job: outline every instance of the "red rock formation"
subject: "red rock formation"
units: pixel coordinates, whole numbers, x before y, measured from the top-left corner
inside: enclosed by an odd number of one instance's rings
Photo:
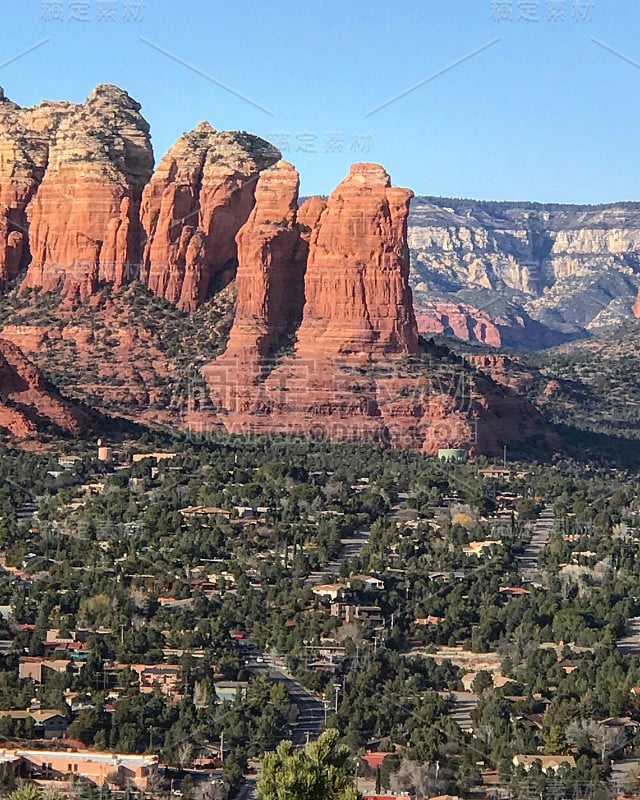
[[[311,237],[305,285],[306,300],[303,321],[298,332],[298,353],[308,355],[319,353],[361,355],[409,354],[417,352],[417,331],[408,282],[409,264],[406,230],[409,202],[414,193],[407,189],[391,188],[389,175],[377,164],[355,164],[347,177],[330,196],[325,210]]]
[[[47,163],[50,143],[62,116],[68,111],[70,103],[45,103],[31,109],[23,109],[6,99],[0,86],[0,290],[4,290],[28,261],[26,208],[41,182]]]
[[[640,288],[638,291],[638,295],[632,309],[633,314],[636,319],[640,319]]]
[[[155,294],[165,298],[185,311],[192,311],[206,299],[212,277],[227,270],[229,279],[235,270],[236,249],[235,236],[248,217],[254,204],[254,194],[259,173],[281,157],[278,150],[258,137],[238,132],[217,132],[207,123],[202,122],[194,130],[180,138],[164,156],[144,192],[141,217],[147,240],[144,252],[144,282]]]
[[[140,106],[123,91],[113,86],[97,86],[84,104],[69,107],[61,119],[50,147],[45,175],[28,209],[30,247],[32,259],[23,283],[24,288],[39,288],[48,291],[62,288],[65,294],[75,299],[83,299],[94,293],[100,280],[111,282],[117,288],[131,279],[140,260],[139,243],[141,238],[138,213],[142,190],[151,175],[153,161],[148,125],[139,113]]]
[[[462,304],[448,303],[433,301],[425,309],[424,305],[416,314],[418,329],[421,333],[453,336],[466,341],[475,341],[492,346],[499,347],[502,343],[500,329],[493,319],[485,312]]]
[[[272,168],[260,181],[255,212],[239,234],[238,305],[227,352],[203,370],[215,404],[227,409],[222,421],[230,432],[282,433],[381,443],[435,452],[441,447],[459,447],[498,454],[506,441],[545,434],[541,418],[528,403],[456,359],[444,348],[423,349],[419,343],[408,283],[409,266],[406,245],[406,224],[410,191],[390,188],[388,176],[380,166],[358,164],[325,203],[313,197],[297,213],[298,245],[292,249],[294,181],[289,165]],[[286,320],[268,315],[269,292],[304,259],[307,238],[309,250],[304,280],[305,304],[293,356],[283,356],[267,370],[261,358],[270,352]],[[276,177],[285,186],[279,203],[263,198],[261,188],[276,186]],[[271,224],[263,224],[266,207],[278,208],[282,241]],[[285,240],[286,248],[274,245]]]
[[[23,287],[63,291],[72,301],[88,299],[87,307],[108,322],[109,336],[95,333],[92,314],[81,322],[61,317],[78,311],[72,303],[62,305],[59,320],[39,327],[18,316],[4,333],[32,350],[41,365],[72,341],[79,364],[93,365],[95,347],[110,346],[111,362],[100,370],[97,385],[77,383],[78,396],[94,395],[103,379],[129,369],[130,384],[114,386],[112,398],[160,421],[171,419],[170,392],[154,384],[154,376],[171,376],[175,368],[149,330],[122,317],[117,302],[127,291],[109,298],[96,291],[102,281],[117,288],[139,276],[150,290],[188,312],[198,308],[237,273],[236,315],[226,352],[204,370],[214,401],[227,411],[220,417],[229,430],[277,432],[376,442],[432,451],[446,445],[499,453],[505,440],[543,434],[544,427],[530,405],[513,394],[506,365],[486,361],[478,366],[505,385],[501,386],[444,350],[420,344],[408,278],[407,219],[411,190],[392,188],[386,171],[376,164],[357,164],[326,201],[312,197],[298,209],[298,174],[269,143],[244,133],[218,133],[205,122],[176,142],[153,173],[148,127],[135,101],[116,87],[98,86],[84,104],[46,103],[24,110],[0,97],[0,291],[26,269]],[[0,372],[5,428],[28,434],[45,420],[66,428],[81,424],[69,403],[55,394],[12,344],[5,342]],[[438,309],[437,330],[499,345],[499,323],[462,307]],[[220,336],[231,311],[231,290],[227,290],[223,319],[210,317]],[[190,418],[208,415],[205,406],[191,403]]]
[[[304,264],[296,251],[300,237],[296,222],[299,176],[294,167],[285,161],[280,161],[261,174],[255,189],[255,206],[248,219],[237,235],[238,256],[236,322],[233,326],[225,355],[227,360],[234,358],[250,363],[271,354],[281,342],[283,336],[301,317],[304,300]]]
[[[39,370],[22,353],[14,344],[4,339],[0,339],[0,428],[18,438],[36,435],[45,427],[54,426],[59,429],[70,432],[76,432],[89,425],[89,417],[59,395],[54,388],[47,384]]]

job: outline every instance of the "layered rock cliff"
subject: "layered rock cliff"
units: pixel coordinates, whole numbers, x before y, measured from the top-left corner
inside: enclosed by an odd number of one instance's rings
[[[409,256],[406,238],[407,214],[412,193],[409,189],[392,188],[388,174],[377,164],[355,164],[345,179],[330,196],[326,208],[311,235],[305,286],[305,313],[298,335],[297,352],[307,355],[326,352],[342,355],[362,355],[409,354],[417,352],[417,334],[409,284]]]
[[[416,198],[409,222],[409,240],[412,256],[412,283],[421,330],[448,334],[493,345],[548,346],[570,339],[582,337],[628,320],[640,283],[640,205],[634,203],[590,207],[513,203],[490,203],[433,198]]]
[[[223,410],[224,425],[230,432],[276,432],[344,440],[362,440],[435,452],[439,447],[456,446],[496,454],[507,440],[546,435],[542,419],[526,401],[451,356],[446,349],[427,348],[419,343],[409,284],[409,258],[406,228],[411,190],[392,188],[388,174],[376,164],[356,164],[325,203],[310,198],[296,214],[297,175],[291,166],[280,163],[260,177],[253,214],[238,235],[238,304],[227,351],[203,370],[215,405]],[[308,240],[302,318],[298,328],[300,268]],[[295,342],[290,352],[278,353],[283,331],[295,328]],[[275,315],[270,300],[288,285],[293,304],[278,303]],[[279,185],[280,203],[275,203],[270,188]],[[275,226],[271,220],[274,206],[282,220]]]
[[[142,190],[150,177],[153,164],[148,125],[139,113],[140,106],[123,91],[111,85],[97,86],[83,105],[66,104],[57,115],[57,124],[51,128],[51,137],[46,143],[46,162],[44,174],[27,208],[28,236],[31,259],[22,286],[50,291],[60,288],[69,297],[83,299],[93,294],[100,282],[110,282],[117,288],[131,280],[131,265],[139,263],[141,232],[139,218],[139,207]],[[56,112],[60,104],[53,104]]]
[[[154,171],[148,126],[136,101],[115,86],[102,85],[82,104],[48,102],[23,110],[0,95],[0,290],[22,279],[21,288],[40,290],[32,302],[49,317],[42,327],[21,316],[19,299],[16,318],[2,330],[68,384],[73,373],[78,391],[128,404],[138,419],[153,407],[153,421],[167,422],[181,405],[162,384],[186,365],[202,364],[202,343],[214,343],[206,358],[220,352],[233,296],[231,283],[235,278],[236,310],[226,351],[204,370],[214,405],[204,424],[225,424],[229,430],[280,431],[342,439],[360,439],[433,451],[441,446],[460,446],[498,452],[506,435],[521,438],[545,433],[538,415],[510,391],[453,358],[447,350],[427,349],[419,340],[412,300],[407,224],[412,191],[393,187],[382,166],[357,163],[326,201],[313,197],[298,207],[298,173],[269,142],[242,132],[218,132],[206,122],[177,140]],[[513,293],[534,295],[543,285],[514,258],[500,272],[500,282]],[[189,388],[181,419],[199,414],[206,403],[194,398],[192,374],[177,375],[176,382]],[[168,316],[165,341],[159,341],[154,320],[140,321],[141,308]],[[496,340],[501,336],[489,313],[475,335]],[[464,277],[456,262],[468,242],[463,235],[447,269],[462,283]],[[495,293],[489,268],[472,271],[479,287]],[[54,316],[46,293],[61,289],[66,299]],[[198,322],[214,327],[211,337],[194,329]],[[59,348],[75,353],[67,367]],[[562,248],[588,246],[580,237]],[[479,233],[475,247],[490,247]],[[199,348],[196,360],[183,346]],[[461,329],[449,314],[451,329]],[[622,249],[621,238],[610,243]]]
[[[151,291],[177,305],[182,311],[193,311],[206,299],[212,279],[223,273],[221,283],[228,282],[234,275],[237,254],[235,236],[248,217],[254,204],[254,195],[259,173],[279,160],[280,154],[276,148],[258,137],[238,132],[218,132],[204,121],[194,130],[180,138],[164,156],[144,192],[141,217],[146,237],[143,262],[143,280]]]
[[[139,278],[155,293],[189,313],[206,300],[211,284],[220,289],[234,277],[237,256],[235,236],[253,209],[255,188],[260,172],[280,159],[279,151],[263,139],[241,132],[217,132],[206,122],[180,138],[161,161],[154,173],[148,122],[140,115],[140,105],[118,87],[100,84],[82,104],[46,101],[26,110],[7,100],[0,89],[0,291],[4,290],[26,269],[21,286],[50,292],[59,289],[74,302],[93,296],[102,283],[118,288]]]

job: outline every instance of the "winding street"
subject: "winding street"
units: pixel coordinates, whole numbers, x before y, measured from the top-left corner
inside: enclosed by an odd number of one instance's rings
[[[533,534],[530,542],[526,546],[522,556],[517,557],[519,570],[524,583],[537,583],[541,581],[541,574],[538,568],[538,560],[541,553],[549,542],[555,519],[552,506],[546,506],[533,526]]]

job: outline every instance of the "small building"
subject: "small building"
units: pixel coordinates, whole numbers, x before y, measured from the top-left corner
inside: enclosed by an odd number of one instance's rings
[[[146,459],[153,459],[156,463],[161,461],[174,459],[178,454],[175,452],[152,452],[150,453],[136,453],[132,454],[132,463],[137,463]]]
[[[0,718],[9,718],[16,721],[31,719],[34,723],[34,730],[37,738],[48,739],[59,739],[64,737],[68,725],[66,717],[56,709],[38,709],[36,710],[0,710]]]
[[[72,663],[70,659],[49,659],[38,657],[23,656],[19,658],[18,675],[19,679],[30,679],[37,683],[42,684],[45,680],[48,672],[64,673],[69,672]]]
[[[370,575],[361,574],[357,575],[352,575],[350,579],[350,587],[354,589],[354,583],[363,583],[365,589],[370,590],[383,591],[385,587],[384,581],[381,579]]]
[[[62,467],[66,469],[70,469],[74,468],[77,464],[82,462],[82,457],[75,455],[64,455],[59,457],[58,464]]]
[[[440,616],[432,615],[427,615],[429,616],[415,618],[414,624],[421,627],[433,625],[438,625],[444,622],[445,618]]]
[[[160,664],[154,665],[136,664],[132,664],[131,669],[138,675],[139,683],[139,691],[142,693],[149,693],[153,692],[155,688],[159,688],[162,694],[171,697],[177,696],[180,681],[181,669],[179,665]]]
[[[112,453],[112,449],[108,446],[104,445],[103,440],[99,438],[97,445],[98,445],[97,456],[98,461],[105,463],[111,462],[113,454]]]
[[[239,681],[215,681],[215,692],[218,699],[224,703],[234,703],[246,696],[248,684],[247,682]]]
[[[158,756],[120,754],[107,752],[73,751],[47,751],[19,749],[0,751],[0,759],[4,757],[18,757],[25,763],[28,773],[37,774],[46,778],[64,780],[69,776],[82,777],[100,787],[106,782],[123,782],[141,791],[145,791],[150,778],[158,773]]]
[[[481,556],[486,551],[503,543],[499,540],[482,540],[480,541],[471,541],[468,545],[464,545],[462,549],[464,554],[468,556]]]
[[[404,793],[400,794],[380,793],[382,794],[365,792],[362,796],[364,800],[412,800],[411,795]]]
[[[328,599],[334,602],[343,597],[347,587],[343,584],[321,584],[311,587],[312,591],[315,596],[321,598]]]
[[[556,772],[563,766],[574,768],[576,767],[575,757],[567,755],[517,754],[513,757],[512,761],[515,766],[521,766],[527,772],[533,767],[536,762],[540,763],[540,768],[543,773]]]
[[[368,751],[361,757],[363,761],[365,761],[371,769],[375,769],[381,766],[385,758],[393,753],[386,751]]]

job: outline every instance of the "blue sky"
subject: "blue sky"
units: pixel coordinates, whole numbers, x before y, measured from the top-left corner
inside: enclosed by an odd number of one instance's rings
[[[24,106],[46,99],[83,100],[96,83],[118,83],[140,102],[151,125],[156,160],[183,133],[205,118],[219,129],[246,129],[274,141],[301,172],[303,193],[327,193],[340,181],[354,160],[382,162],[396,184],[410,186],[416,193],[488,199],[586,202],[640,200],[640,9],[637,0],[601,0],[591,4],[577,0],[423,0],[386,2],[354,0],[225,0],[146,0],[141,9],[139,0],[25,0],[4,15],[0,34],[0,82],[7,96]],[[14,57],[45,39],[49,40],[14,61]],[[494,20],[511,10],[512,19]]]

